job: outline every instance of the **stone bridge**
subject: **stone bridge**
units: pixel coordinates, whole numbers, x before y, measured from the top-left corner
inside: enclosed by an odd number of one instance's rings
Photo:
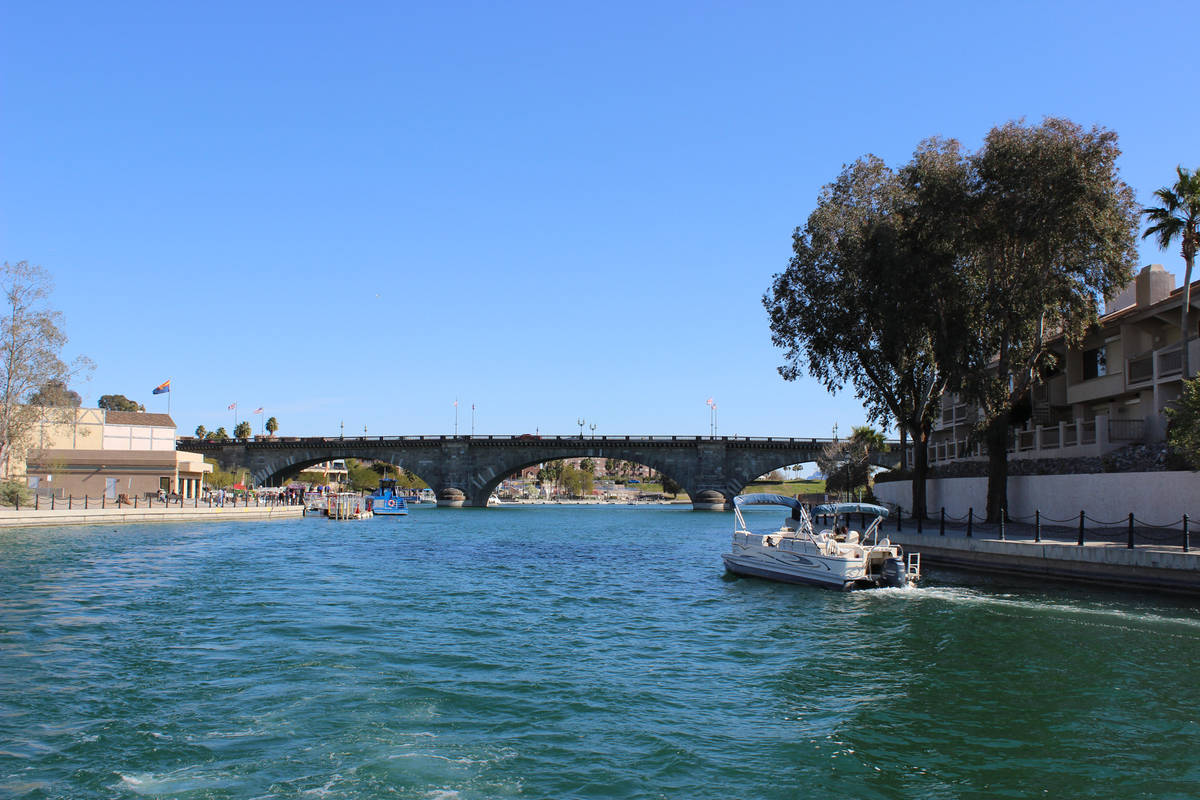
[[[562,458],[615,458],[648,466],[675,480],[692,499],[695,508],[728,508],[732,498],[757,477],[790,465],[815,460],[829,440],[764,437],[613,436],[591,437],[540,437],[524,436],[442,436],[263,438],[217,442],[186,437],[178,439],[177,449],[215,458],[223,469],[249,468],[256,485],[276,484],[312,465],[344,457],[385,462],[420,476],[437,494],[439,505],[486,507],[489,497],[504,479],[526,467]],[[899,451],[894,447],[888,452],[872,452],[869,457],[872,464],[893,469],[899,465]]]

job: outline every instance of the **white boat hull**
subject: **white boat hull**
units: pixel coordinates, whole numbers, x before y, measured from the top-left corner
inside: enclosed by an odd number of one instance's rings
[[[765,548],[756,548],[761,552],[753,552],[748,548],[744,548],[739,552],[722,554],[726,569],[735,574],[766,578],[785,582],[815,585],[838,589],[848,589],[865,579],[861,565],[842,559],[782,551],[776,552],[763,552]]]

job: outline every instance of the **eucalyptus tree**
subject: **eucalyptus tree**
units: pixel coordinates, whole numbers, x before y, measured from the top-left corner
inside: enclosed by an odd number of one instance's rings
[[[875,156],[867,156],[845,167],[835,181],[824,188],[804,227],[793,232],[793,255],[785,272],[776,275],[763,302],[769,313],[773,344],[783,349],[786,361],[778,370],[785,380],[798,380],[806,371],[834,394],[851,384],[872,421],[886,426],[894,420],[914,437],[912,513],[925,517],[929,435],[963,335],[964,299],[955,264],[965,225],[965,198],[969,190],[967,161],[956,141],[932,139],[922,143],[909,163],[896,173]]]
[[[1171,187],[1160,188],[1153,193],[1162,205],[1144,209],[1143,213],[1150,225],[1143,234],[1143,239],[1153,236],[1161,249],[1167,250],[1176,239],[1181,243],[1181,254],[1185,262],[1185,273],[1182,297],[1181,322],[1182,373],[1185,378],[1190,378],[1188,345],[1191,329],[1189,324],[1190,306],[1190,287],[1195,258],[1200,242],[1200,171],[1193,172],[1177,166],[1177,182]]]
[[[0,270],[0,291],[3,307],[0,311],[0,470],[5,478],[10,475],[14,461],[22,458],[35,427],[44,420],[65,421],[74,415],[70,405],[32,406],[29,401],[37,396],[44,387],[60,385],[65,388],[71,379],[91,370],[91,361],[81,357],[68,364],[59,356],[68,339],[61,329],[62,314],[45,306],[51,289],[51,278],[41,267],[22,261],[15,264],[4,262]]]
[[[1007,508],[1007,449],[1012,411],[1056,364],[1049,344],[1056,336],[1076,345],[1097,317],[1099,302],[1129,282],[1136,255],[1137,206],[1131,188],[1119,179],[1116,162],[1119,152],[1116,133],[1097,127],[1087,130],[1068,120],[1049,117],[1036,126],[1013,121],[990,131],[981,150],[970,157],[973,182],[968,210],[970,223],[967,246],[961,254],[959,271],[968,297],[968,323],[977,334],[964,340],[967,345],[954,386],[979,410],[979,424],[988,452],[987,520],[996,522]]]

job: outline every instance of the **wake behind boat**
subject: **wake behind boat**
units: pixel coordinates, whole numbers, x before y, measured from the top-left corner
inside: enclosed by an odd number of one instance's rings
[[[805,583],[840,589],[888,587],[902,587],[914,584],[919,578],[919,553],[909,553],[906,565],[901,547],[880,536],[880,524],[889,511],[881,506],[859,503],[836,503],[817,506],[812,514],[834,516],[836,527],[815,533],[812,517],[806,507],[795,498],[771,494],[748,494],[734,497],[735,526],[731,552],[722,555],[727,570],[732,573],[795,583]],[[777,531],[766,535],[749,532],[741,511],[742,506],[777,505],[791,508],[791,514]],[[851,514],[872,514],[874,519],[862,534],[836,522],[837,518]]]

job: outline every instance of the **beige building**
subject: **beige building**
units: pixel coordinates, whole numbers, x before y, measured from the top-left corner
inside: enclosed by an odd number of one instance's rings
[[[1059,341],[1060,367],[1032,391],[1030,420],[1012,432],[1009,449],[1012,460],[1101,456],[1128,444],[1163,442],[1166,434],[1165,408],[1181,396],[1183,379],[1180,322],[1183,289],[1176,289],[1174,276],[1157,263],[1143,268],[1128,287],[1106,305],[1105,313],[1077,350]],[[946,395],[929,443],[930,466],[986,457],[980,445],[969,442],[975,412],[953,395]],[[1193,326],[1186,340],[1191,378],[1200,373],[1200,330]],[[1190,302],[1194,319],[1200,306],[1200,281],[1192,283]]]
[[[13,462],[14,475],[22,475],[28,486],[39,494],[48,495],[116,499],[123,494],[129,498],[156,495],[160,490],[187,499],[198,498],[203,488],[204,475],[214,469],[199,455],[175,451],[175,423],[167,414],[107,411],[96,408],[65,409],[66,417],[57,413],[39,423],[31,438],[24,462]]]

